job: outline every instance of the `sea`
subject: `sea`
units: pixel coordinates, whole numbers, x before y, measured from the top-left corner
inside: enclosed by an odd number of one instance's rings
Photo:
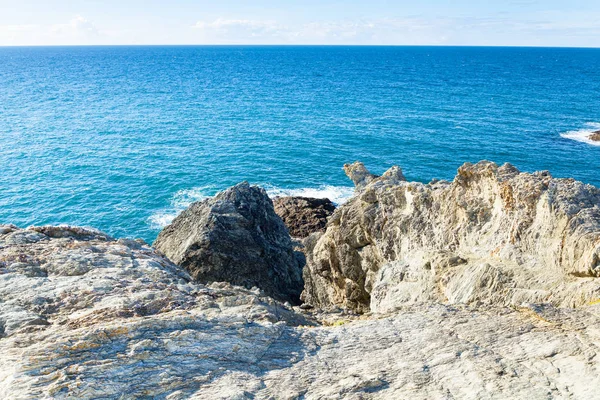
[[[600,49],[544,48],[301,46],[128,46],[120,47],[0,47],[0,222],[22,226],[56,224],[92,226],[117,237],[140,237],[151,243],[161,229],[188,205],[245,180],[265,187],[271,195],[298,195],[326,197],[341,205],[354,191],[343,171],[342,164],[361,160],[373,173],[381,173],[391,166],[400,165],[409,180],[428,182],[433,178],[452,179],[461,163],[485,160],[513,164],[523,171],[548,170],[556,177],[570,177],[600,187],[600,145],[586,139],[591,132],[600,129]]]

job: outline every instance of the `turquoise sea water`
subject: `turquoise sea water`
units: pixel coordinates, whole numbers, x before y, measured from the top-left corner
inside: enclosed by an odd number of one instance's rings
[[[51,48],[0,48],[0,222],[22,225],[63,223],[94,226],[117,236],[130,236],[153,240],[161,226],[188,203],[244,180],[267,186],[272,193],[292,193],[334,197],[338,202],[351,193],[350,185],[341,168],[344,163],[361,160],[377,174],[398,163],[410,180],[451,179],[462,162],[489,159],[499,163],[510,162],[525,171],[548,169],[556,176],[574,178],[600,186],[600,147],[585,142],[585,134],[600,128],[600,49],[404,47],[57,47]]]

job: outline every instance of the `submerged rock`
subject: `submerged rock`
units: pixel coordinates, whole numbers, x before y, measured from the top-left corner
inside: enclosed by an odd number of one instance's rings
[[[248,288],[257,287],[276,299],[297,304],[303,287],[300,259],[294,252],[290,236],[281,218],[275,212],[272,203],[264,189],[243,182],[211,198],[193,204],[160,233],[154,244],[155,248],[167,256],[170,260],[186,269],[196,281],[204,283],[223,281]]]
[[[595,141],[600,141],[600,130],[598,131],[592,132],[592,133],[589,137],[590,140]]]
[[[327,223],[327,218],[332,215],[335,209],[335,205],[328,199],[301,197],[275,197],[273,201],[275,212],[280,216],[287,227],[291,236],[298,238],[304,238],[315,232],[323,232]]]
[[[521,173],[511,165],[498,166],[490,162],[462,165],[453,182],[435,181],[429,184],[403,182],[395,168],[377,179],[362,166],[346,169],[350,178],[357,183],[357,195],[337,209],[330,219],[325,233],[306,240],[305,290],[302,296],[305,302],[318,307],[341,306],[360,312],[385,312],[400,306],[426,301],[450,303],[480,303],[500,305],[519,305],[523,303],[549,303],[560,306],[578,306],[600,298],[600,189],[569,179],[553,179],[548,172]],[[366,179],[357,179],[357,169]]]

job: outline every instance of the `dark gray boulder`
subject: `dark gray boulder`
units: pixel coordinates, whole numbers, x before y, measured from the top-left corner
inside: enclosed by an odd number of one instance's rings
[[[291,236],[298,238],[306,238],[311,234],[317,232],[324,232],[327,224],[327,219],[335,210],[335,205],[329,199],[289,196],[291,197],[277,197],[273,199],[274,208],[276,213],[281,217],[288,229]]]
[[[273,204],[264,189],[243,182],[211,198],[193,204],[160,233],[153,246],[175,263],[185,268],[195,280],[203,283],[223,281],[249,288],[256,286],[273,298],[298,304],[300,294],[303,289],[302,266],[293,249],[291,238],[282,220],[274,211]]]

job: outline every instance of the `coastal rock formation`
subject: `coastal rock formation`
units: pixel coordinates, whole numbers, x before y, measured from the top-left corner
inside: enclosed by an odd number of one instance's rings
[[[309,321],[256,290],[250,291],[223,282],[205,286],[194,282],[189,274],[140,241],[113,239],[99,231],[75,227],[36,227],[23,230],[11,225],[2,225],[0,229],[0,366],[0,399],[75,398],[119,398],[124,392],[133,397],[162,398],[170,393],[177,398],[194,392],[202,386],[225,373],[225,358],[232,354],[241,367],[253,359],[260,365],[258,358],[266,352],[271,341],[282,333],[284,325],[311,325]]]
[[[223,281],[248,288],[257,287],[276,299],[298,303],[303,286],[300,258],[294,252],[289,234],[281,218],[275,213],[272,202],[263,189],[244,182],[201,202],[194,203],[159,234],[153,246],[175,263],[185,268],[195,280],[202,283]]]
[[[267,297],[267,290],[282,299],[288,298],[292,272],[299,269],[288,232],[262,189],[243,183],[201,203],[195,203],[162,232],[157,243],[191,272],[175,264],[141,240],[115,239],[95,229],[65,226],[19,228],[13,225],[0,225],[0,399],[135,398],[182,399],[416,399],[596,398],[600,372],[600,190],[570,179],[553,179],[548,172],[522,173],[511,166],[484,162],[463,165],[453,182],[434,181],[428,184],[406,182],[397,166],[379,177],[369,173],[359,162],[345,167],[358,184],[355,197],[331,215],[326,230],[306,237],[305,300],[318,308],[311,313]],[[192,278],[192,274],[211,277],[205,285]],[[251,290],[220,279],[255,287]]]
[[[277,197],[273,199],[274,208],[276,213],[280,216],[287,227],[291,237],[304,238],[315,232],[323,232],[327,223],[327,218],[331,215],[335,209],[335,205],[328,199],[312,198],[295,196],[293,197]]]
[[[345,164],[343,168],[346,174],[353,182],[358,191],[360,190],[369,184],[375,181],[379,181],[383,180],[389,183],[398,183],[406,180],[400,168],[396,166],[391,168],[381,177],[370,173],[366,168],[363,163],[357,161],[357,162],[350,164]]]
[[[592,134],[588,137],[593,141],[600,141],[600,130],[598,131],[592,132]]]
[[[221,283],[205,285],[194,282],[189,274],[140,241],[113,238],[96,230],[72,227],[47,227],[23,229],[0,225],[0,399],[113,399],[134,398],[183,399],[418,399],[595,398],[600,380],[599,348],[600,304],[574,309],[557,309],[548,305],[518,308],[453,306],[437,304],[412,304],[390,314],[358,318],[340,314],[321,314],[322,325],[256,291]]]
[[[463,303],[498,305],[520,305],[524,303],[545,303],[568,307],[584,305],[600,298],[600,189],[570,179],[554,179],[548,172],[522,173],[508,163],[500,167],[486,161],[473,165],[468,163],[461,166],[453,182],[433,181],[429,184],[406,182],[395,167],[377,179],[360,164],[344,167],[349,177],[358,185],[355,197],[337,209],[330,219],[325,233],[313,235],[305,241],[307,265],[304,271],[305,289],[302,296],[305,302],[318,307],[340,306],[359,312],[385,312],[404,305],[430,301],[454,304]]]

